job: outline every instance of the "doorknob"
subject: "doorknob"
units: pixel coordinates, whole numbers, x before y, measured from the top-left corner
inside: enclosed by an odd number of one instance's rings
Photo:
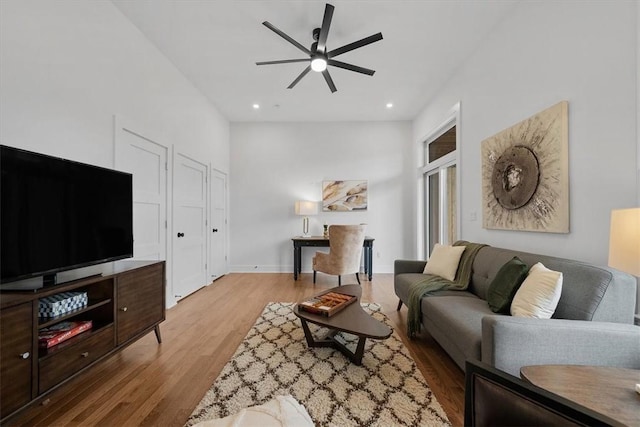
[[[178,232],[177,235],[178,238],[183,237],[184,237],[184,233]]]
[[[215,233],[216,232],[218,232],[218,229],[215,228],[211,231]]]

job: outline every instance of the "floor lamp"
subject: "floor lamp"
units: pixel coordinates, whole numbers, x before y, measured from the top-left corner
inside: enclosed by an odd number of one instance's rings
[[[629,273],[640,278],[640,208],[630,208],[632,209],[613,210],[611,214],[609,257],[608,265],[619,270]],[[640,394],[640,384],[635,384],[636,391]]]
[[[640,208],[613,210],[611,214],[610,242],[609,247],[609,266],[631,274],[640,278]]]
[[[296,215],[303,216],[303,232],[302,237],[305,238],[311,237],[309,230],[309,220],[308,216],[312,215],[316,215],[317,211],[317,203],[312,201],[295,201],[295,211]]]

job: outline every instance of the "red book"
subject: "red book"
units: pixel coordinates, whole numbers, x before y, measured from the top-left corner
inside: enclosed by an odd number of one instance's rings
[[[65,321],[39,331],[39,348],[49,348],[69,339],[79,334],[92,328],[92,320],[86,321]]]

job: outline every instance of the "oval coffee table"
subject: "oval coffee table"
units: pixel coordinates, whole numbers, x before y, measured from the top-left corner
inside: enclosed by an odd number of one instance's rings
[[[333,347],[341,352],[357,365],[361,365],[366,338],[379,339],[387,339],[392,333],[392,329],[382,322],[377,320],[363,310],[360,304],[362,290],[360,285],[345,285],[326,290],[317,296],[324,294],[328,292],[336,292],[357,297],[356,301],[332,316],[328,317],[312,313],[299,309],[298,304],[295,305],[293,310],[295,315],[300,318],[308,346],[313,347]],[[355,353],[350,350],[335,337],[338,332],[345,332],[359,337]],[[329,332],[326,336],[319,339],[314,338],[308,326],[308,322],[327,328]]]

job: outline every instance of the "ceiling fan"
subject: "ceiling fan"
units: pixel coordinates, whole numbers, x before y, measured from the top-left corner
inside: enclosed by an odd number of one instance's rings
[[[302,72],[287,88],[292,89],[310,70],[321,72],[332,93],[337,91],[336,87],[328,71],[327,66],[329,65],[372,76],[376,71],[332,59],[334,57],[378,41],[383,39],[382,33],[378,33],[327,52],[326,43],[334,9],[334,5],[326,4],[321,28],[315,28],[312,32],[314,41],[309,50],[304,46],[280,30],[267,21],[262,22],[264,25],[308,55],[308,58],[300,59],[293,59],[257,62],[256,65],[268,65],[301,62],[309,62],[309,64]]]

